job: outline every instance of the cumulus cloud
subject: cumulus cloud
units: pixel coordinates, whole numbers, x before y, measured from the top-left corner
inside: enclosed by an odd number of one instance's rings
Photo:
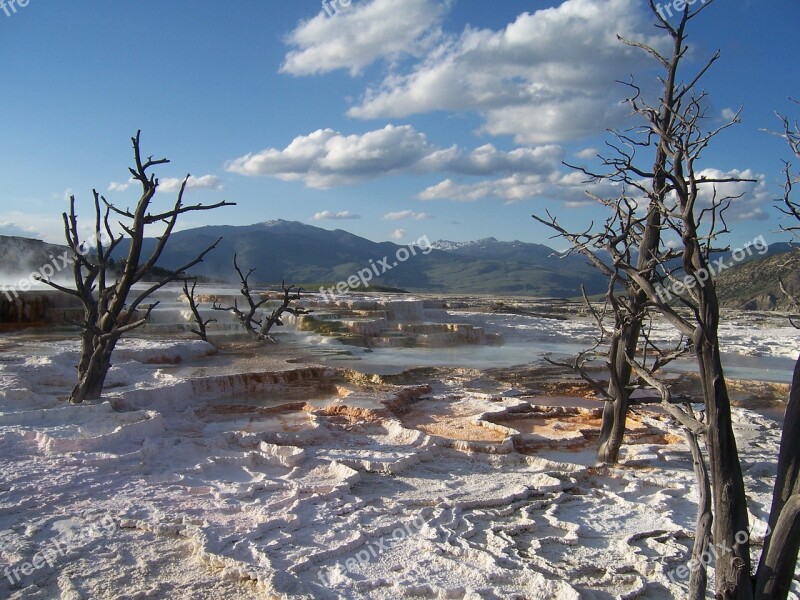
[[[45,216],[17,211],[13,211],[0,214],[0,235],[4,235],[40,239],[51,243],[64,244],[64,228],[63,221],[57,213],[49,214]],[[81,234],[86,235],[90,226],[84,224],[81,228]]]
[[[479,112],[485,119],[482,131],[494,135],[513,135],[518,144],[556,143],[603,131],[621,121],[627,112],[619,101],[623,92],[616,82],[621,72],[633,73],[649,63],[643,51],[621,44],[616,35],[661,47],[665,38],[642,34],[649,28],[642,3],[637,0],[567,0],[558,6],[520,15],[501,31],[467,28],[461,35],[443,38],[437,47],[407,73],[390,73],[380,85],[369,88],[360,103],[350,109],[349,116],[368,119],[395,118],[441,110]]]
[[[223,186],[219,177],[212,175],[205,175],[200,177],[190,176],[187,182],[186,190],[222,190]],[[178,178],[159,179],[159,192],[178,192],[184,180]]]
[[[406,210],[402,211],[386,213],[382,219],[388,220],[403,220],[407,219],[424,220],[432,218],[432,215],[424,212],[417,212],[410,210]]]
[[[391,234],[391,238],[398,241],[403,239],[406,235],[406,230],[402,229],[395,229]]]
[[[579,208],[598,204],[597,198],[608,199],[617,199],[624,193],[620,183],[608,181],[588,181],[586,175],[578,171],[558,172],[554,171],[547,176],[519,174],[467,183],[448,178],[423,190],[417,197],[421,200],[444,200],[462,202],[470,202],[494,199],[509,203],[538,199],[560,200],[566,208]],[[771,196],[769,192],[765,175],[756,173],[750,169],[725,171],[711,168],[699,172],[698,177],[715,180],[730,179],[755,180],[700,185],[699,209],[710,207],[716,193],[716,199],[731,198],[731,205],[725,214],[728,221],[764,220],[768,218],[767,209]],[[637,196],[633,200],[645,202]]]
[[[398,126],[388,125],[382,129],[358,135],[345,135],[330,129],[318,130],[308,135],[297,137],[283,149],[269,148],[231,160],[226,165],[227,171],[249,176],[270,176],[287,181],[303,181],[307,187],[322,189],[348,184],[395,174],[451,172],[463,175],[493,175],[517,173],[548,174],[558,167],[563,153],[559,146],[553,145],[520,148],[507,152],[488,144],[471,151],[455,146],[443,149],[429,143],[425,135],[408,125]]]
[[[297,75],[309,75],[325,73],[340,69],[348,69],[353,76],[378,59],[408,55],[420,56],[427,51],[439,36],[438,26],[451,4],[450,0],[405,0],[400,4],[395,0],[354,0],[348,7],[337,4],[338,12],[332,17],[323,10],[314,18],[300,23],[287,37],[286,42],[293,49],[287,53],[281,72]],[[329,12],[335,12],[329,4]]]
[[[490,180],[484,180],[474,183],[458,183],[449,178],[433,186],[428,187],[417,196],[421,200],[449,200],[467,202],[485,199],[499,199],[509,203],[532,199],[543,195],[548,188],[547,179],[539,175],[527,175],[515,174],[507,177]]]
[[[124,192],[128,190],[135,181],[132,177],[126,182],[122,183],[118,182],[111,182],[108,187],[108,192]]]
[[[579,207],[597,203],[586,193],[589,192],[599,197],[616,197],[619,193],[618,185],[611,182],[588,182],[585,175],[577,171],[562,172],[554,169],[549,173],[528,175],[516,173],[505,177],[482,180],[470,183],[457,182],[450,178],[427,188],[417,196],[421,200],[447,200],[463,202],[470,202],[488,199],[498,199],[508,203],[512,203],[539,198],[545,198],[563,201],[567,207]]]
[[[596,148],[589,147],[574,153],[574,156],[580,159],[587,160],[595,159],[598,156],[599,152]]]
[[[318,212],[313,217],[314,221],[331,220],[350,220],[361,219],[360,215],[354,214],[349,211],[336,212],[327,210]]]
[[[770,217],[765,208],[770,207],[773,197],[768,188],[766,176],[755,172],[751,169],[722,171],[718,169],[709,168],[703,170],[698,174],[700,178],[713,179],[734,179],[753,180],[700,185],[699,203],[701,208],[711,206],[716,194],[717,201],[727,198],[731,198],[731,206],[725,213],[727,221],[766,220]]]

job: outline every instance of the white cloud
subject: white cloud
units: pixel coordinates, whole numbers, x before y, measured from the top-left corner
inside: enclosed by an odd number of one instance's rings
[[[559,165],[563,152],[560,146],[552,145],[518,148],[509,152],[499,151],[491,144],[486,144],[470,152],[466,152],[456,147],[436,152],[425,158],[422,163],[429,171],[449,171],[466,175],[495,175],[501,173],[535,173],[542,174],[549,173]]]
[[[544,199],[560,201],[565,208],[580,208],[598,205],[598,199],[617,199],[623,194],[621,183],[608,181],[588,181],[586,175],[576,170],[554,171],[545,175],[515,173],[505,177],[483,179],[472,182],[459,181],[449,178],[427,188],[418,194],[417,198],[424,201],[441,200],[464,202],[471,202],[483,200],[500,200],[508,204],[527,200]],[[768,209],[771,199],[765,175],[756,173],[752,169],[723,171],[709,168],[698,173],[698,177],[710,179],[744,179],[755,180],[700,185],[699,210],[711,206],[715,191],[717,199],[731,198],[731,206],[725,213],[727,221],[766,220],[769,216]],[[638,202],[646,201],[632,188],[627,190],[628,194],[634,193],[634,200]]]
[[[724,108],[721,113],[722,119],[726,121],[730,121],[734,119],[737,115],[737,111],[730,108]]]
[[[714,198],[715,191],[717,200],[732,198],[730,208],[724,213],[727,221],[766,220],[770,217],[764,207],[770,207],[773,195],[769,191],[765,175],[757,173],[751,169],[722,171],[717,169],[709,168],[701,171],[699,177],[709,179],[747,179],[755,181],[743,181],[700,185],[699,203],[701,208],[710,206]]]
[[[403,210],[405,211],[392,212],[386,213],[382,219],[389,220],[400,220],[409,219],[420,220],[424,220],[432,218],[432,215],[424,212],[417,212],[410,210]]]
[[[527,175],[515,174],[504,178],[489,180],[483,180],[477,183],[465,184],[458,183],[449,178],[433,186],[428,187],[417,196],[421,200],[450,200],[466,202],[488,199],[499,199],[509,203],[532,199],[543,195],[548,188],[547,179],[539,175]]]
[[[131,179],[124,183],[116,182],[111,182],[108,187],[108,192],[124,192],[128,190],[135,181],[132,177]]]
[[[649,29],[643,4],[637,0],[568,0],[556,7],[523,14],[500,31],[468,28],[458,37],[445,39],[407,74],[390,73],[378,87],[369,88],[360,104],[350,109],[350,116],[367,119],[404,117],[409,115],[437,111],[477,111],[485,118],[482,131],[494,135],[513,135],[518,144],[556,143],[603,131],[621,121],[628,112],[619,101],[625,92],[616,82],[620,73],[635,73],[644,65],[652,64],[642,51],[619,43],[617,36],[661,46],[663,37],[647,37],[642,32]]]
[[[335,212],[327,210],[316,213],[313,218],[315,221],[328,220],[348,220],[361,219],[360,215],[354,214],[349,211]]]
[[[186,190],[222,190],[223,186],[219,177],[212,175],[205,175],[200,177],[190,176],[187,182]],[[183,182],[182,178],[168,178],[159,180],[159,192],[173,193],[179,191]]]
[[[402,229],[395,229],[391,234],[391,238],[398,241],[403,239],[406,235],[406,230]]]
[[[370,131],[360,135],[345,135],[330,129],[318,130],[308,135],[296,137],[285,149],[267,148],[257,153],[244,155],[226,163],[226,171],[250,176],[271,176],[287,181],[303,181],[307,187],[323,189],[401,173],[424,173],[451,172],[463,175],[495,175],[517,173],[534,174],[548,174],[558,167],[563,153],[559,146],[553,145],[520,148],[507,152],[499,150],[489,143],[470,152],[455,146],[443,150],[427,142],[426,136],[408,125],[398,126],[388,125],[382,129]]]
[[[64,244],[64,222],[56,210],[46,216],[15,211],[0,214],[0,235],[7,235],[40,239],[50,243]],[[89,228],[90,219],[86,219],[87,223],[85,226],[79,219],[79,225],[83,235]]]
[[[419,56],[426,52],[439,36],[438,25],[449,8],[450,0],[403,0],[402,4],[394,0],[354,0],[348,8],[343,6],[332,19],[323,9],[315,18],[300,23],[287,37],[286,43],[294,49],[287,53],[280,71],[296,75],[308,75],[325,73],[339,69],[347,69],[354,75],[377,60],[388,57],[407,55]]]
[[[580,159],[587,160],[595,159],[598,156],[599,152],[596,148],[589,147],[574,153],[575,157]]]
[[[517,173],[502,178],[486,179],[472,183],[462,183],[449,178],[429,187],[418,195],[419,200],[447,200],[467,202],[489,199],[498,199],[508,203],[544,198],[562,201],[567,208],[576,208],[597,204],[596,200],[590,197],[587,192],[602,198],[617,198],[621,192],[618,184],[611,182],[587,182],[587,176],[580,172],[572,170],[565,172],[554,170],[549,173],[540,175],[536,174],[529,175]]]

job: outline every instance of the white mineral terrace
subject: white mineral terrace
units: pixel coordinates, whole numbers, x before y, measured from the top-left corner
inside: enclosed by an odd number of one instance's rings
[[[271,345],[236,341],[237,324],[228,313],[208,312],[210,297],[232,302],[234,290],[205,288],[204,314],[220,319],[210,329],[221,350],[188,334],[187,307],[175,289],[165,290],[146,330],[120,343],[101,403],[74,407],[63,402],[74,384],[77,347],[73,331],[29,329],[0,336],[0,545],[2,598],[336,598],[537,599],[684,598],[688,579],[681,577],[692,543],[697,499],[690,455],[679,430],[658,409],[635,409],[629,421],[621,465],[611,468],[594,465],[601,404],[574,378],[547,369],[542,354],[569,355],[591,338],[592,322],[573,313],[565,320],[447,309],[441,300],[392,296],[349,299],[332,306],[306,300],[315,320],[288,318]],[[737,315],[727,321],[722,335],[734,391],[743,402],[733,413],[749,495],[754,553],[763,539],[780,434],[779,411],[746,403],[787,386],[799,335],[778,317]],[[670,374],[674,378],[691,368],[688,360]],[[333,335],[319,323],[337,324]]]

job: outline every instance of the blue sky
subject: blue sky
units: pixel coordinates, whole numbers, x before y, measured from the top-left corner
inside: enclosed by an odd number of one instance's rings
[[[211,224],[246,224],[280,218],[349,231],[377,241],[409,242],[421,236],[462,241],[490,236],[563,246],[529,216],[549,209],[571,228],[602,218],[603,210],[584,200],[584,186],[560,161],[589,164],[592,151],[603,147],[607,128],[626,126],[625,111],[619,104],[627,91],[614,80],[633,77],[647,87],[655,81],[651,61],[615,42],[614,34],[657,43],[659,34],[642,0],[570,0],[566,2],[458,0],[351,0],[350,6],[322,6],[318,0],[216,2],[183,0],[122,2],[29,0],[28,5],[0,13],[2,117],[0,155],[0,233],[61,241],[60,215],[73,192],[86,216],[93,187],[120,206],[132,205],[138,196],[128,181],[131,136],[141,128],[144,152],[173,160],[157,172],[164,187],[157,202],[169,204],[178,179],[190,172],[195,177],[188,201],[209,203],[224,199],[239,203],[236,207],[187,216],[180,228]],[[724,116],[742,107],[742,124],[724,133],[706,154],[702,168],[751,176],[759,181],[733,190],[744,194],[731,211],[732,246],[761,235],[777,241],[778,215],[771,205],[780,192],[782,160],[789,159],[785,143],[761,130],[779,126],[774,111],[800,116],[788,97],[800,97],[797,81],[799,4],[794,0],[718,0],[693,23],[690,35],[695,61],[686,63],[687,73],[719,47],[723,55],[705,80],[710,124],[722,124]]]

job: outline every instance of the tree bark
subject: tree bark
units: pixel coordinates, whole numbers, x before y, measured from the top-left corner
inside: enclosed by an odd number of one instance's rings
[[[698,510],[696,522],[695,541],[693,546],[692,557],[694,567],[691,570],[688,600],[705,600],[706,596],[708,578],[706,557],[713,523],[711,495],[711,491],[708,472],[700,446],[697,434],[687,428],[686,433],[687,442],[691,451],[698,488]]]
[[[760,600],[785,599],[788,595],[795,570],[800,546],[800,458],[800,358],[796,363],[794,371],[792,385],[784,419],[777,474],[769,520],[769,527],[756,576],[755,597]]]
[[[628,386],[631,375],[631,368],[626,358],[626,352],[629,357],[634,355],[639,334],[638,329],[630,327],[622,332],[621,336],[613,339],[609,353],[611,360],[609,367],[611,377],[609,382],[608,393],[611,399],[605,402],[603,410],[599,443],[596,460],[609,464],[616,464],[619,459],[619,453],[623,442],[629,405],[629,393]]]
[[[606,402],[603,410],[597,460],[609,464],[617,464],[625,433],[627,416],[630,405],[630,394],[631,368],[627,357],[636,356],[642,328],[642,317],[647,301],[647,296],[632,281],[629,285],[629,302],[630,318],[615,324],[622,333],[613,339],[609,353],[610,365],[609,397],[613,399]],[[651,203],[646,221],[645,230],[639,249],[637,269],[641,272],[652,268],[653,257],[657,254],[660,241],[661,214],[660,209],[655,203]],[[656,158],[656,167],[663,171],[663,167],[658,166],[666,159],[663,150],[658,150]],[[657,189],[663,189],[663,177],[656,182]],[[619,321],[620,314],[617,310],[615,318]]]
[[[70,396],[70,402],[75,404],[90,400],[100,400],[106,378],[111,365],[111,356],[118,340],[112,341],[100,341],[93,349],[89,349],[86,353],[87,360],[83,369],[79,371],[79,380]]]
[[[798,548],[800,541],[800,494],[794,494],[784,505],[776,522],[775,529],[771,534],[772,542],[769,547],[767,554],[763,555],[756,579],[756,585],[755,598],[759,600],[782,600],[787,598],[790,590],[797,564]]]
[[[706,299],[709,304],[704,311],[706,318],[702,321],[706,331],[699,328],[695,338],[695,343],[708,417],[707,441],[714,502],[714,539],[717,552],[715,570],[717,597],[721,600],[749,600],[753,598],[753,591],[750,568],[748,516],[743,478],[732,423],[729,397],[723,371],[716,334],[718,323],[718,310],[715,302],[716,296],[713,291]],[[737,536],[748,535],[743,545],[737,542]]]

